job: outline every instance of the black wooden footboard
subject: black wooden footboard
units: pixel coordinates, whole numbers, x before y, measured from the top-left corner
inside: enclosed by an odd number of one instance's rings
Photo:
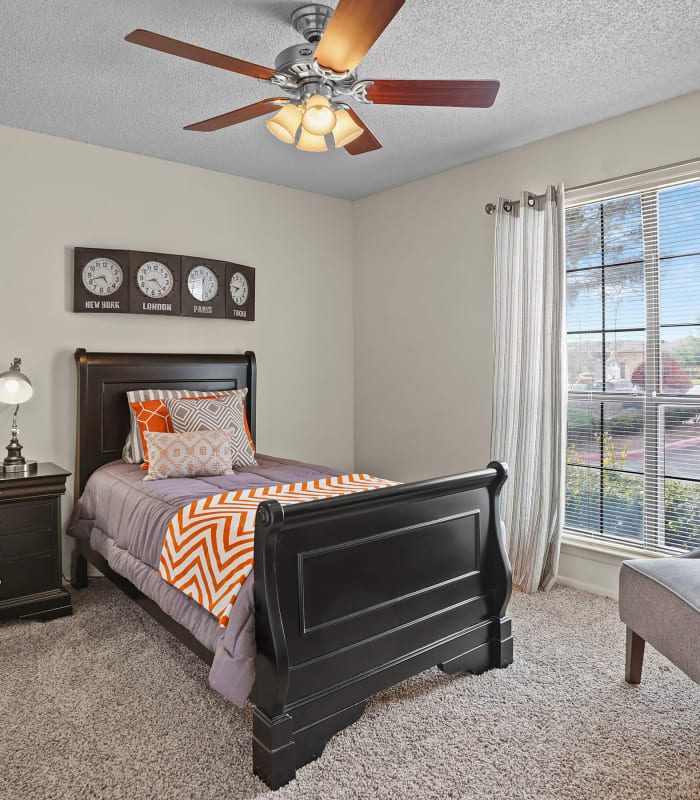
[[[343,497],[282,507],[275,500],[262,503],[257,511],[255,546],[255,584],[257,657],[254,693],[254,770],[273,789],[293,779],[297,768],[320,755],[330,736],[360,717],[370,696],[414,674],[438,664],[445,672],[478,672],[512,663],[512,636],[506,609],[511,593],[511,572],[503,541],[498,506],[499,492],[507,476],[507,466],[493,461],[485,471],[397,486]]]

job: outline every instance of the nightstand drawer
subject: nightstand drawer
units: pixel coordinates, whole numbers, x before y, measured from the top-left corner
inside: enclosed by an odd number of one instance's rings
[[[0,535],[0,560],[49,552],[53,550],[53,531],[49,528],[33,530]]]
[[[49,555],[44,557],[26,558],[8,561],[0,561],[0,600],[38,593],[54,588],[55,584],[54,569],[54,557]]]
[[[53,526],[53,513],[54,503],[50,500],[41,501],[0,504],[0,534],[14,530],[49,527]]]

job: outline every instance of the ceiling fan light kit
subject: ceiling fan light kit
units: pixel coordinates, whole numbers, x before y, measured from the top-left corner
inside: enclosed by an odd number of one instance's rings
[[[322,152],[328,149],[326,144],[325,137],[321,135],[315,135],[302,128],[301,134],[296,145],[297,149],[308,152]]]
[[[343,109],[336,110],[336,124],[332,131],[336,147],[344,147],[359,137],[365,132],[363,128],[356,124],[347,110]]]
[[[305,130],[311,134],[323,136],[330,133],[334,129],[336,122],[336,115],[328,99],[320,94],[312,96],[306,103],[302,121],[302,125]]]
[[[335,146],[344,148],[352,156],[380,149],[382,145],[352,108],[350,103],[483,108],[492,106],[501,84],[493,80],[358,80],[355,69],[402,7],[405,0],[339,0],[335,10],[323,4],[307,4],[296,9],[291,16],[292,27],[306,39],[306,43],[286,48],[275,58],[275,70],[138,28],[125,37],[127,41],[152,49],[259,79],[271,84],[286,93],[289,97],[275,97],[187,126],[186,130],[210,132],[275,112],[275,116],[266,121],[267,128],[277,138],[304,151],[319,152],[328,150],[325,135],[332,133]]]
[[[302,117],[302,109],[291,102],[283,107],[275,116],[266,121],[266,126],[271,133],[283,142],[290,144],[294,143],[297,131],[301,125]]]

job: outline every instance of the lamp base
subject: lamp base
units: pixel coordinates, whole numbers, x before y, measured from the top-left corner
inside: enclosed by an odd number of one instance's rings
[[[33,460],[24,460],[24,463],[2,464],[2,472],[6,474],[26,474],[34,472],[37,470],[37,462]]]
[[[11,438],[10,442],[7,446],[7,455],[2,463],[3,474],[27,474],[37,470],[37,462],[25,459],[22,455],[23,448],[18,439],[19,429],[17,425],[17,415],[20,404],[16,405],[12,421],[11,434]]]

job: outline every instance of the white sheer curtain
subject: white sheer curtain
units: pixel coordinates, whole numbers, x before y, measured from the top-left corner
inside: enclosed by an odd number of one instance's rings
[[[528,592],[551,588],[557,576],[563,514],[565,435],[565,352],[563,339],[565,306],[563,219],[563,187],[550,186],[544,196],[535,197],[524,192],[519,202],[499,200],[496,213],[495,246],[495,352],[492,439],[492,456],[509,464],[510,476],[503,490],[502,509],[515,585]]]

